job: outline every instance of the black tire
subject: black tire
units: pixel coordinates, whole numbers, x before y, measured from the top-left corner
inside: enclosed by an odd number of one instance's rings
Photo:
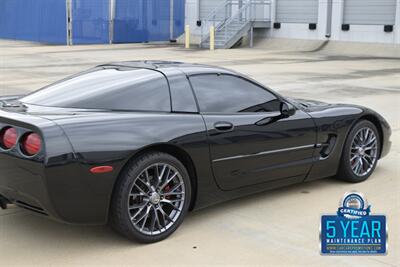
[[[187,171],[183,164],[177,159],[169,154],[158,152],[149,152],[133,160],[125,170],[121,174],[115,186],[109,214],[109,223],[116,231],[129,239],[143,243],[151,243],[160,241],[166,238],[174,232],[179,227],[188,211],[191,199],[191,182]],[[167,221],[163,216],[164,227],[164,231],[157,234],[153,234],[153,229],[151,229],[152,234],[145,234],[138,229],[135,220],[131,220],[132,214],[128,207],[131,204],[127,203],[132,200],[130,195],[133,187],[139,176],[148,168],[155,164],[166,164],[173,167],[180,175],[179,179],[183,180],[184,196],[184,200],[178,201],[183,203],[182,209],[174,222],[170,221],[172,225],[167,229],[165,226]],[[161,201],[157,204],[153,203],[146,199],[148,204],[144,204],[149,206],[153,205],[151,222],[153,218],[157,217],[157,222],[161,229],[162,224],[159,215],[164,213],[157,213],[156,206],[161,206]],[[141,223],[146,224],[146,221]],[[160,193],[161,199],[163,198]]]
[[[380,152],[381,148],[380,137],[379,133],[375,125],[371,122],[367,120],[362,120],[355,124],[348,135],[343,149],[338,173],[336,177],[347,182],[356,183],[364,181],[370,177],[374,170],[376,166]],[[354,139],[356,135],[360,130],[365,128],[369,128],[375,134],[377,143],[376,157],[369,171],[361,175],[357,175],[353,170],[351,164],[351,147]]]

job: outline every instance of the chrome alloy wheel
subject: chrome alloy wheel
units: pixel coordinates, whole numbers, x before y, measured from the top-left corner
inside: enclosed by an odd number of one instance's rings
[[[177,169],[170,165],[165,163],[157,163],[148,167],[137,176],[132,185],[128,199],[128,213],[134,227],[143,234],[153,236],[164,232],[170,228],[179,217],[183,210],[185,199],[185,185],[182,176]]]
[[[357,131],[354,137],[351,145],[350,158],[350,162],[353,173],[358,176],[364,176],[369,173],[372,169],[377,159],[378,147],[378,142],[377,137],[372,129],[368,127],[364,127]]]

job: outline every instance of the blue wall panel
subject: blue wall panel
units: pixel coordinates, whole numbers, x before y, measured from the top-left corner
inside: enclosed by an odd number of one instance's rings
[[[109,42],[109,0],[72,0],[72,40],[73,44],[107,43]]]
[[[174,0],[174,17],[173,38],[175,39],[177,38],[184,33],[185,12],[185,0]]]
[[[67,37],[66,14],[66,0],[0,0],[0,38],[35,41],[58,44],[66,44]],[[114,38],[113,42],[118,43],[135,42],[166,41],[170,40],[170,0],[115,0],[116,5],[114,27]],[[72,0],[72,44],[109,43],[109,0]],[[174,0],[173,38],[180,36],[184,30],[184,18],[185,0]]]
[[[117,0],[116,5],[114,27],[114,43],[135,42],[161,41],[170,39],[170,0],[137,0],[133,1],[127,0]]]
[[[66,44],[66,7],[65,0],[0,0],[0,38],[23,40],[59,44]]]

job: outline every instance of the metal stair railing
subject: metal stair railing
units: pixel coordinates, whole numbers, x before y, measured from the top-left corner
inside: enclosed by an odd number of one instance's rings
[[[249,23],[250,23],[251,15],[251,11],[250,6],[251,8],[251,2],[249,1],[243,5],[237,12],[237,13],[225,21],[223,25],[218,29],[220,32],[224,32],[223,36],[223,40],[224,44],[226,44],[232,36],[233,36]]]
[[[242,1],[238,0],[227,0],[215,8],[207,17],[202,20],[200,37],[201,35],[200,45],[209,38],[209,30],[210,26],[214,26],[215,29],[219,28],[220,26],[224,24],[226,20],[230,18],[232,15],[232,10],[233,10],[235,6],[239,6],[240,5]]]
[[[261,22],[270,22],[271,20],[271,11],[272,13],[271,6],[271,0],[250,0],[251,2],[252,7],[251,8],[251,19],[252,21]],[[268,8],[268,15],[265,14],[266,8]],[[259,13],[265,13],[263,14],[257,14]]]
[[[237,0],[227,0],[221,5],[214,9],[206,18],[202,24],[201,31],[201,38],[200,47],[209,41],[210,34],[209,33],[209,27],[214,25],[216,40],[221,42],[221,34],[222,34],[224,46],[238,33],[255,21],[270,21],[271,9],[271,0],[245,0],[241,1]],[[265,16],[265,8],[269,6],[268,18]],[[235,6],[237,6],[237,10],[235,10]],[[262,14],[260,16],[260,10]]]

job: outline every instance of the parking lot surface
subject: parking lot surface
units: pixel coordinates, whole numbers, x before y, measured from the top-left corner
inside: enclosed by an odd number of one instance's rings
[[[237,70],[254,78],[286,96],[319,100],[335,103],[339,102],[359,104],[372,108],[384,116],[392,126],[392,149],[390,154],[379,162],[374,174],[365,182],[358,184],[351,184],[332,179],[328,179],[301,184],[257,194],[198,211],[190,213],[176,233],[166,240],[155,244],[143,245],[130,242],[116,234],[106,226],[76,226],[57,223],[15,207],[4,211],[0,209],[0,266],[29,265],[116,265],[231,265],[328,266],[400,266],[400,260],[400,57],[371,56],[370,51],[354,54],[338,49],[330,49],[313,51],[268,49],[264,47],[209,51],[192,49],[185,50],[179,46],[140,44],[114,45],[62,46],[52,46],[1,40],[0,45],[0,95],[21,94],[27,93],[66,76],[101,63],[131,60],[170,60],[212,64]],[[363,191],[372,207],[372,213],[387,214],[389,230],[388,256],[320,256],[319,251],[319,223],[321,214],[334,213],[343,194],[351,190]]]

